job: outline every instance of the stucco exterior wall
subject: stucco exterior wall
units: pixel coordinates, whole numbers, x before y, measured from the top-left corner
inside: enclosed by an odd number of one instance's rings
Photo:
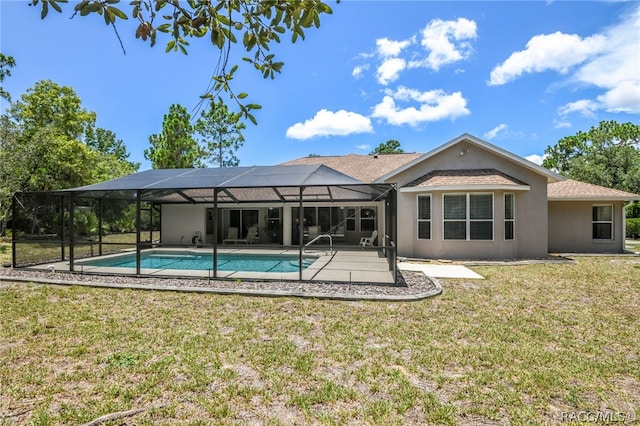
[[[173,204],[167,204],[162,206],[161,222],[161,243],[171,245],[185,245],[190,243],[195,231],[198,231],[203,237],[205,234],[205,225],[206,227],[205,216],[206,208],[211,205]]]
[[[544,258],[548,253],[547,177],[512,161],[475,145],[463,141],[439,153],[392,178],[400,187],[434,170],[496,169],[529,185],[531,190],[525,191],[483,190],[445,191],[424,191],[420,193],[424,194],[431,193],[432,219],[431,240],[417,239],[417,197],[419,193],[401,191],[398,195],[398,255],[407,257],[460,259],[464,258],[477,259]],[[443,240],[443,194],[455,192],[494,193],[494,237],[492,241],[473,241]],[[504,192],[511,192],[515,194],[515,240],[504,241]]]
[[[624,253],[623,216],[623,202],[566,201],[549,201],[549,251],[564,253]],[[605,204],[613,205],[613,240],[593,240],[592,235],[592,206]]]

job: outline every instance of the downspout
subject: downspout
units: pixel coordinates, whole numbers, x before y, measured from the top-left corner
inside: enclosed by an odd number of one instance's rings
[[[628,201],[623,204],[622,215],[622,236],[621,241],[622,239],[622,253],[626,253],[626,212],[627,208],[633,204],[634,202],[635,201],[632,200]]]

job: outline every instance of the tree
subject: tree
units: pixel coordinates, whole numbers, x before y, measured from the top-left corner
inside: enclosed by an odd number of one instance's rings
[[[138,165],[127,161],[128,153],[122,151],[123,143],[109,142],[107,137],[95,145],[106,147],[103,152],[83,142],[85,136],[101,133],[95,130],[95,113],[86,110],[82,107],[80,99],[71,87],[61,86],[48,80],[38,82],[24,94],[13,104],[8,112],[0,117],[0,222],[6,223],[5,219],[9,219],[12,194],[17,191],[46,191],[81,186],[120,176],[137,170]]]
[[[140,163],[133,162],[129,161],[130,152],[129,154],[122,140],[116,138],[115,133],[107,129],[90,127],[85,134],[84,142],[90,148],[96,151],[98,158],[92,180],[98,182],[110,179],[115,176],[122,176],[136,172],[140,168]]]
[[[400,142],[393,139],[391,139],[386,142],[379,145],[370,154],[384,154],[401,153],[405,152],[400,148]]]
[[[229,85],[238,66],[234,64],[229,70],[228,63],[231,46],[241,40],[249,56],[242,58],[267,78],[274,78],[275,73],[280,73],[284,63],[276,60],[269,47],[274,43],[279,43],[281,35],[290,34],[292,43],[305,38],[305,28],[320,27],[320,14],[332,14],[332,9],[320,0],[283,0],[261,1],[232,0],[228,1],[202,0],[134,0],[129,3],[130,16],[139,22],[134,36],[148,42],[154,47],[158,33],[163,33],[169,36],[165,51],[179,51],[187,55],[188,40],[203,38],[208,34],[210,41],[220,52],[219,65],[213,78],[215,83],[207,96],[214,97],[222,91],[228,92],[238,104],[242,115],[256,123],[251,110],[261,108],[256,104],[243,104],[247,94],[243,92],[236,95]],[[104,23],[116,29],[116,20],[128,20],[127,13],[117,7],[121,0],[83,0],[75,5],[73,17],[99,13],[104,19]],[[50,7],[60,13],[66,0],[32,0],[30,4],[34,6],[41,4],[41,19],[46,17]]]
[[[545,151],[546,157],[543,162],[543,166],[554,170],[570,178],[594,184],[634,193],[640,193],[640,126],[632,123],[618,123],[614,121],[601,121],[597,127],[593,127],[587,132],[580,131],[575,135],[562,138],[556,145],[547,147]]]
[[[3,98],[10,102],[11,100],[10,94],[6,91],[4,89],[1,85],[4,81],[5,77],[11,76],[11,70],[9,69],[15,67],[15,61],[13,57],[9,56],[5,56],[4,54],[0,53],[0,98]]]
[[[143,152],[146,159],[150,160],[154,169],[177,168],[189,168],[202,167],[206,156],[205,152],[199,145],[194,136],[195,127],[191,124],[191,118],[185,107],[178,104],[172,104],[169,109],[169,113],[164,115],[161,134],[152,134],[149,138],[151,147]]]
[[[82,108],[80,99],[72,88],[67,86],[61,86],[49,80],[43,80],[36,83],[34,87],[29,89],[11,108],[11,115],[13,120],[19,123],[26,139],[45,128],[51,128],[63,138],[80,140],[90,127],[94,126],[96,114]]]
[[[229,112],[227,106],[221,102],[212,101],[208,110],[202,112],[200,117],[195,125],[197,133],[202,136],[202,141],[207,148],[207,154],[211,162],[221,167],[234,167],[239,165],[239,159],[235,156],[235,152],[243,145],[244,139],[242,132],[246,127],[240,120],[240,115]]]

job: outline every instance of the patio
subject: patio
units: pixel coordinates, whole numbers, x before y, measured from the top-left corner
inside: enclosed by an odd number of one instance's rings
[[[302,271],[302,280],[313,282],[328,282],[367,283],[389,285],[395,285],[394,271],[389,269],[388,259],[382,255],[381,250],[365,248],[351,250],[343,249],[330,251],[319,249],[309,251],[308,255],[318,257],[310,266]],[[237,271],[217,271],[217,278],[228,280],[298,280],[299,272],[259,272]],[[147,269],[142,267],[140,274],[151,277],[212,278],[212,270]],[[269,255],[277,254],[297,256],[300,251],[293,249],[263,248],[254,248],[246,246],[227,248],[218,248],[218,254]],[[85,274],[112,275],[136,275],[136,268],[130,268],[82,265],[81,261],[76,261],[74,269],[74,273]],[[41,271],[70,272],[70,261],[61,261],[31,266],[29,269]],[[200,248],[198,249],[181,249],[192,253],[210,254],[211,250]],[[119,255],[108,255],[92,259],[105,259],[112,258]],[[177,250],[174,248],[165,250]]]
[[[16,193],[13,201],[12,266],[86,273],[147,276],[219,278],[223,279],[363,282],[396,284],[396,187],[391,184],[366,184],[327,167],[317,166],[261,166],[241,168],[151,170],[80,188],[38,193]],[[321,254],[311,267],[283,273],[218,270],[217,255],[227,253],[277,253],[294,255],[300,262],[307,250]],[[141,254],[152,248],[196,249],[213,256],[210,270],[190,271],[143,267],[140,261]],[[135,252],[135,268],[92,267],[83,265],[84,259]],[[372,247],[360,248],[358,242],[377,234],[377,243]],[[309,246],[315,242],[328,245]]]

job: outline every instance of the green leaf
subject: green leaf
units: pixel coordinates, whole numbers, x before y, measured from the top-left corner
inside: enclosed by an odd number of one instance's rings
[[[53,8],[58,12],[61,13],[62,11],[61,7],[55,2],[56,1],[51,0],[50,3]]]
[[[47,16],[48,12],[48,3],[45,1],[43,1],[42,6],[41,15],[41,19],[43,19]]]
[[[247,93],[243,92],[239,94],[236,96],[240,99],[245,99],[248,95]]]
[[[107,24],[113,24],[115,21],[115,16],[112,11],[108,8],[106,9],[105,10],[104,17],[106,25]]]
[[[121,19],[126,20],[128,19],[127,15],[119,9],[115,7],[111,6],[108,7],[108,8],[113,14]]]
[[[167,46],[165,50],[165,52],[168,52],[173,49],[174,51],[175,49],[175,40],[170,40],[167,44]]]
[[[84,0],[75,5],[74,10],[77,11],[81,11],[81,9],[85,7],[88,3],[88,0]]]

